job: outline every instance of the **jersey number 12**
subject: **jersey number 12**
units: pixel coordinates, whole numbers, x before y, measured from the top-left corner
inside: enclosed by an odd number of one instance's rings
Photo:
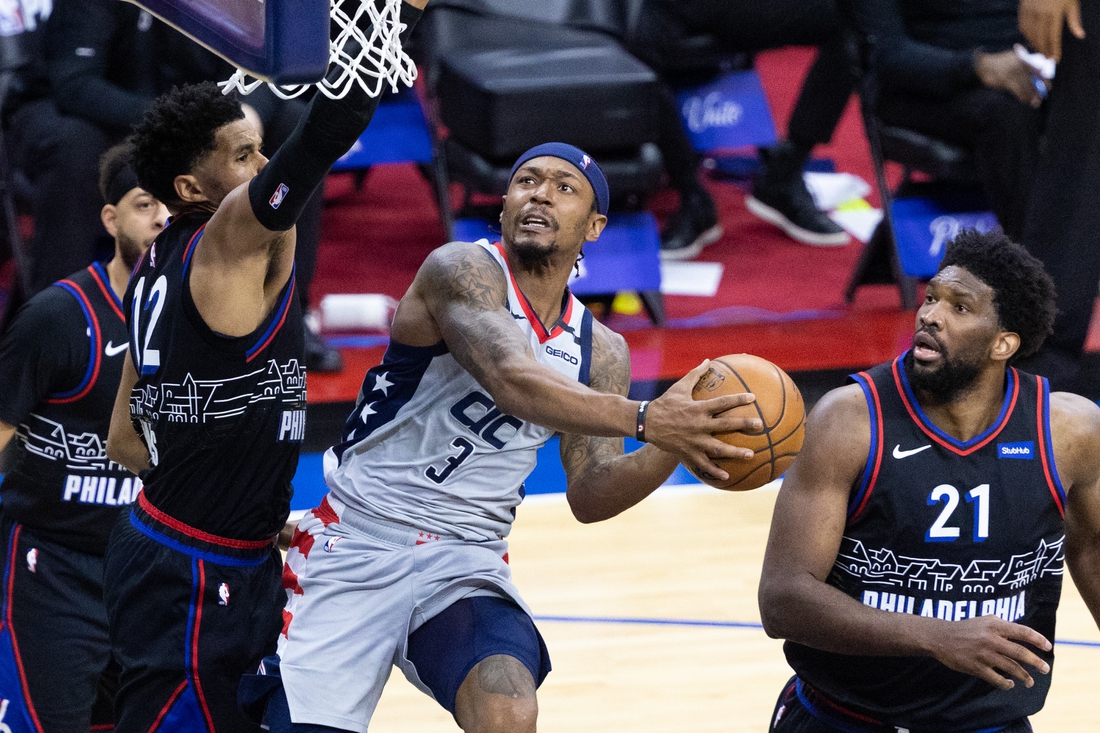
[[[136,284],[133,299],[131,324],[133,331],[132,337],[138,349],[134,352],[140,362],[134,365],[141,375],[155,374],[160,366],[160,351],[150,347],[154,331],[163,309],[167,290],[167,278],[162,275],[157,278],[149,292],[147,297],[144,297],[145,277],[141,277]],[[142,313],[151,311],[142,338],[140,323]]]

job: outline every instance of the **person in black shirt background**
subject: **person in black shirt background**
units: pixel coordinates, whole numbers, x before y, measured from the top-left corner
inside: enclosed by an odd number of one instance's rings
[[[2,617],[11,621],[0,632],[0,697],[8,702],[2,721],[12,733],[47,731],[87,731],[91,724],[111,724],[112,694],[118,682],[110,658],[106,616],[102,598],[103,557],[108,534],[121,510],[135,500],[142,485],[138,478],[106,457],[105,446],[112,408],[128,340],[120,300],[133,267],[165,224],[167,209],[138,186],[125,145],[108,150],[101,165],[102,221],[115,240],[115,254],[106,264],[95,263],[45,289],[23,306],[0,344],[0,448],[15,438],[0,491],[0,537],[3,543],[4,591]]]
[[[855,26],[870,45],[870,63],[878,75],[880,90],[877,113],[889,124],[921,132],[972,151],[980,182],[1004,231],[1014,241],[1020,241],[1035,168],[1044,113],[1041,108],[1042,96],[1031,68],[1014,53],[1013,45],[1024,40],[1017,28],[1017,0],[979,0],[962,4],[937,0],[849,0],[850,13]]]
[[[1019,25],[1036,50],[1059,61],[1050,96],[1045,145],[1041,149],[1022,243],[1043,262],[1058,288],[1058,310],[1053,333],[1030,368],[1049,377],[1058,389],[1080,388],[1078,371],[1092,316],[1100,273],[1100,204],[1097,197],[1100,190],[1100,95],[1097,91],[1097,81],[1100,77],[1100,3],[1096,0],[1020,0]]]
[[[751,53],[792,45],[819,45],[819,55],[807,74],[789,123],[787,139],[761,151],[762,166],[746,204],[751,212],[776,225],[798,241],[815,246],[839,246],[850,242],[847,233],[816,208],[801,175],[814,146],[830,140],[855,85],[835,0],[774,0],[765,3],[722,0],[646,0],[628,44],[633,53],[667,78],[669,67],[676,68],[677,38],[693,35],[710,35],[728,53]],[[680,206],[670,217],[661,233],[663,260],[691,259],[723,235],[715,204],[697,176],[698,157],[683,126],[677,102],[667,85],[661,91],[658,110],[660,128],[658,141],[671,187],[680,194]]]

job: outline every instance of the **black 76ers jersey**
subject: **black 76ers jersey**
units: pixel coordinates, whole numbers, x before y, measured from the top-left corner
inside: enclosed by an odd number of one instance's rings
[[[106,457],[106,439],[127,343],[122,307],[103,265],[96,263],[52,285],[31,299],[19,312],[0,346],[0,419],[19,428],[11,464],[0,487],[4,512],[50,539],[72,549],[92,554],[102,554],[120,508],[129,506],[141,489],[140,479]]]
[[[958,441],[935,426],[918,406],[900,358],[852,377],[864,392],[871,416],[871,444],[865,471],[852,489],[846,530],[828,582],[868,606],[895,613],[908,613],[955,621],[988,614],[1031,627],[1053,641],[1063,571],[1064,493],[1053,460],[1049,423],[1049,388],[1045,379],[1008,368],[1001,414],[988,430],[966,442]],[[884,723],[920,730],[975,730],[1022,718],[1041,709],[1051,676],[1034,674],[1035,686],[1001,690],[977,678],[951,670],[930,657],[859,657],[828,653],[787,641],[785,651],[789,662],[802,678],[834,700],[881,719]],[[1054,654],[1033,650],[1051,664]]]
[[[271,311],[253,333],[242,337],[229,337],[212,331],[204,322],[193,300],[189,283],[191,260],[210,214],[191,214],[176,218],[156,240],[131,278],[126,297],[130,347],[139,376],[130,398],[131,415],[147,444],[154,467],[147,473],[141,506],[164,521],[176,520],[200,531],[235,540],[270,540],[282,527],[288,514],[292,480],[304,434],[306,390],[302,317],[292,274]]]

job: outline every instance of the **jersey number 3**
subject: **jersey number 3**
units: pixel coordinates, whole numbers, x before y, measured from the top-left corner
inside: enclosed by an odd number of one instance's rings
[[[140,375],[156,374],[160,366],[160,350],[151,348],[154,332],[164,306],[167,289],[167,279],[163,274],[156,279],[146,298],[144,291],[146,281],[145,277],[141,277],[136,284],[133,299],[131,319],[133,332],[132,338],[137,348],[133,353],[137,356],[139,363],[134,364]],[[144,332],[144,339],[141,333],[141,318],[144,313],[149,313]]]
[[[948,542],[958,540],[961,530],[956,526],[947,526],[949,521],[960,503],[960,493],[955,487],[947,484],[941,484],[933,489],[927,501],[928,506],[932,506],[942,502],[944,506],[936,520],[927,531],[925,540],[929,542]],[[973,530],[973,542],[982,542],[989,537],[989,484],[982,484],[969,491],[966,495],[966,502],[975,504]]]
[[[438,469],[434,466],[429,466],[425,472],[426,477],[438,484],[444,483],[454,470],[466,460],[474,452],[474,446],[470,441],[463,437],[457,437],[452,441],[451,446],[459,450],[458,455],[452,455],[447,457],[445,466],[441,469]]]

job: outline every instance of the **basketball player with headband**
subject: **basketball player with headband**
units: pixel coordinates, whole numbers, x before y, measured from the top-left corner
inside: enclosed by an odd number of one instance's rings
[[[112,649],[123,670],[115,708],[119,733],[188,730],[225,731],[260,730],[236,709],[240,676],[273,651],[282,620],[281,558],[273,541],[286,520],[305,419],[302,318],[294,278],[295,222],[334,161],[349,149],[369,123],[379,101],[358,86],[340,99],[317,93],[293,133],[269,161],[261,154],[261,139],[235,99],[209,84],[181,87],[158,99],[132,135],[138,181],[167,205],[174,218],[135,271],[124,299],[130,346],[114,407],[108,444],[108,455],[146,480],[136,506],[119,519],[108,543],[104,579]],[[407,38],[427,0],[404,2],[399,16]]]
[[[299,523],[287,555],[287,605],[278,658],[268,659],[241,688],[259,716],[268,699],[266,723],[273,733],[336,729],[364,733],[393,665],[452,714],[464,731],[521,733],[536,730],[536,689],[551,667],[547,651],[509,572],[507,538],[538,448],[558,431],[571,508],[581,522],[603,521],[638,503],[666,480],[681,458],[699,472],[723,473],[708,457],[752,455],[713,438],[712,432],[760,429],[759,419],[721,416],[723,411],[752,401],[748,393],[695,402],[690,390],[707,368],[703,364],[650,403],[629,400],[630,362],[624,339],[597,322],[566,286],[583,246],[596,241],[607,222],[609,191],[598,163],[574,146],[550,142],[527,151],[514,165],[503,205],[500,242],[451,243],[431,252],[397,308],[384,361],[368,372],[342,440],[324,456],[329,495]],[[652,444],[624,456],[622,437],[636,436]]]
[[[807,421],[805,441],[778,494],[759,590],[761,618],[768,635],[788,639],[783,651],[796,674],[781,693],[769,726],[776,733],[889,732],[1031,733],[1028,717],[1044,706],[1055,656],[1054,630],[1065,561],[1095,621],[1100,619],[1100,408],[1080,395],[1050,391],[1046,379],[1017,370],[1011,364],[1036,352],[1049,332],[1056,312],[1053,283],[1039,261],[999,232],[981,234],[970,229],[950,242],[917,316],[912,349],[893,361],[851,376],[854,383],[831,391],[818,402]]]
[[[133,267],[163,228],[168,213],[163,205],[139,187],[125,144],[108,149],[100,161],[101,219],[116,243],[113,259],[93,264],[39,292],[21,308],[0,344],[0,450],[15,438],[1,487],[0,534],[3,539],[3,594],[0,633],[0,729],[6,733],[34,733],[40,731],[87,731],[112,722],[111,704],[118,683],[117,670],[112,666],[102,583],[105,550],[111,528],[142,490],[139,478],[107,458],[104,448],[127,343],[121,299]]]

